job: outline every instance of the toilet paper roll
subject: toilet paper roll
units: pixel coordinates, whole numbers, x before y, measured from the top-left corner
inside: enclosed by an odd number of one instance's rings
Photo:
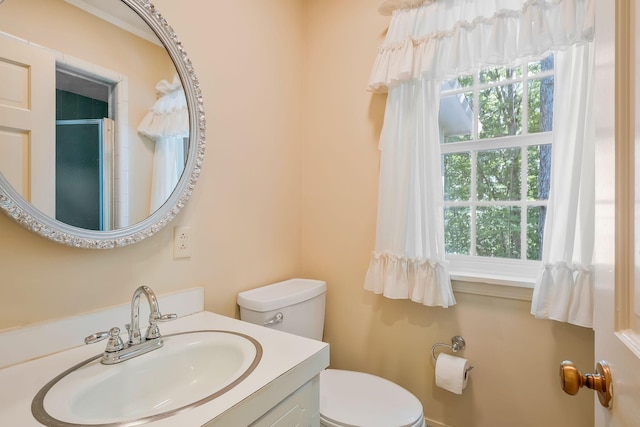
[[[435,376],[436,385],[446,390],[456,394],[461,394],[467,384],[470,366],[467,359],[450,355],[445,353],[440,353],[438,356],[436,361]]]

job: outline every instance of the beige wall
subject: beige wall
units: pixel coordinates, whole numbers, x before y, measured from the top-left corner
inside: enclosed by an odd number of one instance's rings
[[[376,146],[384,109],[384,97],[365,92],[370,67],[389,19],[376,14],[376,0],[191,0],[182,2],[159,0],[154,2],[182,40],[200,78],[207,116],[207,151],[202,176],[188,205],[173,224],[145,242],[111,251],[80,250],[57,245],[24,230],[0,214],[0,330],[84,312],[128,301],[135,287],[145,283],[160,293],[204,285],[207,310],[237,317],[236,295],[238,291],[298,275],[326,280],[329,285],[325,339],[331,344],[332,367],[365,370],[398,382],[421,398],[427,418],[451,427],[506,427],[519,426],[583,427],[592,425],[593,395],[586,391],[573,398],[561,393],[556,376],[560,360],[571,357],[585,371],[593,366],[592,331],[530,317],[527,302],[457,293],[458,305],[450,309],[429,308],[410,302],[389,300],[362,290],[362,282],[374,241],[379,154]],[[467,389],[462,397],[434,388],[430,351],[432,343],[447,341],[454,334],[463,334],[469,346],[464,354],[475,366]],[[176,224],[193,226],[193,254],[189,260],[172,259],[172,229]]]

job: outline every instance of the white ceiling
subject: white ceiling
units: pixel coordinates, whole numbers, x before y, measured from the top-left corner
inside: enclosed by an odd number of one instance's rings
[[[65,0],[66,2],[98,17],[155,44],[162,46],[162,44],[151,28],[128,6],[123,2],[119,0]]]

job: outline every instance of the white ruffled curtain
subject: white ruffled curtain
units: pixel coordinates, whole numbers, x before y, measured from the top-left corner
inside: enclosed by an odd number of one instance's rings
[[[557,53],[555,59],[555,89],[551,183],[550,194],[545,227],[542,259],[543,265],[534,290],[531,311],[537,318],[545,318],[587,327],[593,327],[593,303],[594,281],[592,266],[594,247],[595,209],[595,127],[593,117],[593,74],[594,68],[593,43],[572,46],[565,51]]]
[[[458,0],[436,1],[397,0],[383,2],[380,11],[391,13],[392,17],[384,43],[380,48],[370,76],[369,89],[375,92],[388,92],[384,124],[380,141],[381,159],[376,244],[365,279],[365,289],[393,298],[407,298],[425,305],[447,307],[455,303],[445,259],[442,185],[438,117],[440,84],[445,79],[473,72],[492,65],[512,65],[523,59],[542,56],[552,50],[565,50],[574,45],[589,41],[593,35],[593,5],[591,0]]]
[[[376,245],[365,280],[366,289],[393,299],[410,299],[428,306],[448,307],[456,304],[444,258],[443,192],[440,174],[440,160],[438,110],[440,83],[434,80],[419,79],[407,81],[390,89],[387,101],[384,125],[380,140],[381,160]]]
[[[179,78],[176,74],[171,83],[165,80],[160,81],[156,86],[159,98],[138,126],[138,132],[155,142],[150,205],[150,213],[154,212],[165,203],[173,191],[184,170],[185,160],[184,150],[185,138],[189,138],[189,118],[185,94]]]

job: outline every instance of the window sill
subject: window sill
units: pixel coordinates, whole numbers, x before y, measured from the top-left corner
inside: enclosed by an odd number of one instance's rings
[[[452,287],[454,292],[518,300],[527,301],[531,301],[533,292],[534,280],[503,276],[487,276],[475,273],[451,272]]]
[[[501,259],[482,257],[475,257],[455,255],[448,255],[447,259],[454,292],[465,293],[511,299],[531,301],[536,278],[541,265],[540,261],[527,261],[511,259]]]

